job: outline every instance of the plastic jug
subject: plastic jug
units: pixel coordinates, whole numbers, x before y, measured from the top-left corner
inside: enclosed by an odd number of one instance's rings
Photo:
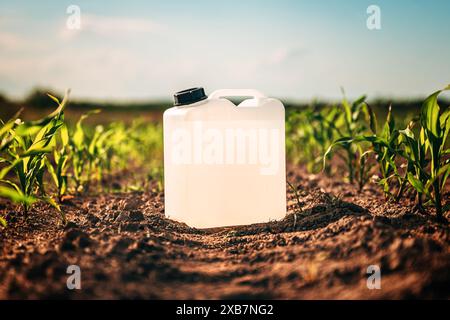
[[[239,225],[266,222],[283,218],[286,213],[285,138],[285,113],[283,104],[278,99],[268,98],[257,90],[249,89],[231,89],[217,90],[207,97],[202,88],[194,88],[175,93],[175,106],[165,111],[163,117],[164,139],[164,163],[165,213],[168,218],[184,222],[193,227],[201,228]],[[249,97],[237,106],[225,97]]]

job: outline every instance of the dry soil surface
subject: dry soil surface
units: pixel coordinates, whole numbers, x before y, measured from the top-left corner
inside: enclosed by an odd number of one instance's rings
[[[64,227],[55,211],[44,205],[39,205],[26,217],[14,211],[14,206],[6,202],[0,203],[0,213],[8,218],[9,226],[0,232],[0,299],[54,298],[73,299],[201,299],[359,299],[450,298],[450,228],[448,222],[438,222],[432,215],[416,212],[408,199],[395,203],[386,201],[375,186],[366,187],[361,194],[349,184],[334,182],[326,177],[307,174],[301,169],[291,169],[287,179],[300,189],[300,204],[292,192],[288,191],[288,214],[284,220],[254,225],[201,230],[164,218],[164,196],[162,192],[118,193],[73,198],[63,204],[69,223]],[[69,290],[66,285],[68,265],[79,265],[81,272],[81,290]],[[381,273],[381,289],[369,289],[367,284],[369,265],[379,266]]]

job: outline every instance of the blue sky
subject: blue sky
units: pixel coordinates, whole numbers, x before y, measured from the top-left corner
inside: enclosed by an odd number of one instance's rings
[[[208,92],[218,88],[256,88],[272,96],[305,100],[316,98],[334,99],[340,97],[340,86],[344,87],[349,97],[367,93],[371,97],[416,97],[423,96],[450,83],[450,1],[404,1],[336,1],[232,1],[94,1],[0,1],[0,91],[17,98],[36,86],[47,87],[60,91],[70,87],[75,97],[99,99],[133,99],[168,98],[175,91],[194,86],[204,86]],[[381,8],[381,30],[370,30],[366,27],[367,7],[374,4]],[[81,13],[81,30],[71,30],[65,25],[69,16],[65,11],[71,4],[79,6]]]

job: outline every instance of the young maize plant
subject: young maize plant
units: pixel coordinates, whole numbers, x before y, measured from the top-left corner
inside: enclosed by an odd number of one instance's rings
[[[1,159],[5,166],[0,173],[0,195],[7,198],[16,203],[21,204],[25,213],[27,213],[33,203],[39,200],[47,202],[58,210],[65,221],[65,217],[59,206],[51,196],[47,195],[44,188],[43,177],[48,154],[53,150],[55,143],[55,137],[61,127],[64,123],[64,111],[67,101],[69,92],[67,92],[63,101],[61,102],[56,98],[49,95],[58,105],[57,109],[49,115],[41,120],[28,122],[23,122],[19,119],[11,120],[2,127],[2,135],[6,135],[3,140],[9,141],[6,147],[2,144]],[[14,175],[16,179],[11,179]]]
[[[407,179],[410,184],[417,192],[416,201],[418,206],[422,207],[424,195],[428,201],[426,204],[431,204],[435,207],[437,217],[442,218],[443,212],[450,208],[442,206],[442,192],[450,172],[450,149],[446,149],[447,145],[447,140],[450,129],[450,107],[441,113],[437,99],[440,93],[446,90],[450,90],[450,85],[444,89],[437,91],[429,96],[424,102],[421,109],[420,120],[421,127],[417,139],[412,129],[414,123],[412,123],[404,130],[400,131],[404,148],[401,155],[406,159],[408,164]]]
[[[400,176],[396,161],[398,157],[401,142],[399,138],[400,134],[398,128],[397,130],[392,110],[392,106],[389,106],[387,117],[383,128],[379,134],[375,131],[372,130],[373,136],[362,137],[362,140],[371,143],[371,151],[375,154],[375,158],[378,163],[381,177],[377,182],[383,189],[386,198],[393,197],[391,183],[392,180],[397,181],[398,189],[397,194],[395,198],[398,200],[402,194],[405,184],[405,178]],[[376,123],[376,118],[374,113],[371,114],[374,118],[373,122]]]
[[[4,177],[8,172],[10,170],[9,166],[4,167],[9,162],[6,158],[5,152],[14,141],[14,137],[15,137],[13,129],[16,124],[16,120],[21,111],[19,111],[15,116],[6,123],[1,120],[0,121],[1,126],[0,131],[0,165],[2,166],[2,170],[0,172],[0,177]],[[9,184],[9,183],[6,179],[5,182],[0,185],[0,196],[5,197],[10,199],[16,203],[22,203],[26,202],[30,205],[34,202],[34,198],[30,198],[26,197],[22,194],[20,190],[12,189],[2,184]],[[0,225],[6,227],[7,223],[5,219],[0,216]]]
[[[411,121],[408,125],[406,129],[398,131],[401,133],[400,139],[402,147],[400,153],[403,158],[407,160],[407,167],[405,173],[404,181],[402,185],[406,184],[406,180],[416,191],[416,205],[421,211],[423,208],[423,196],[424,190],[422,181],[427,181],[428,179],[425,168],[427,167],[429,161],[426,157],[426,142],[423,128],[419,128],[419,133],[417,139],[413,130],[416,123],[415,121]]]
[[[397,181],[398,189],[395,199],[399,199],[408,184],[416,190],[416,204],[421,210],[423,206],[423,199],[427,200],[426,204],[435,206],[437,216],[440,217],[450,208],[442,206],[442,193],[450,172],[450,150],[448,146],[448,136],[450,129],[450,111],[448,107],[442,114],[437,100],[440,93],[445,90],[450,90],[450,86],[432,94],[424,101],[421,110],[418,133],[413,130],[418,121],[412,120],[405,130],[396,129],[391,107],[389,110],[385,124],[381,132],[377,132],[376,117],[368,104],[364,103],[365,108],[360,109],[367,114],[372,134],[355,134],[337,139],[324,154],[324,163],[329,152],[335,147],[340,147],[349,152],[352,145],[358,146],[359,162],[359,184],[360,190],[366,181],[364,172],[369,172],[364,169],[366,160],[370,154],[374,154],[379,166],[381,178],[378,182],[382,187],[386,196],[392,197],[392,180]],[[354,133],[362,129],[352,130],[352,124],[349,120],[349,111],[355,110],[353,106],[349,108],[347,104],[346,123],[347,133]],[[399,161],[403,158],[406,162],[406,171],[401,175],[398,168]],[[364,150],[361,143],[370,144],[370,149]],[[351,118],[357,120],[357,116]]]
[[[50,174],[57,189],[57,196],[60,203],[62,202],[62,197],[66,194],[68,186],[68,163],[70,154],[69,153],[69,134],[67,126],[64,122],[56,137],[56,144],[53,153],[53,164],[50,158],[46,158],[45,163]]]
[[[344,96],[341,107],[342,106],[343,112],[334,125],[334,129],[340,138],[331,143],[322,156],[323,162],[323,167],[326,168],[326,161],[333,149],[339,148],[344,150],[344,154],[336,153],[337,156],[341,157],[346,165],[348,173],[348,179],[350,183],[357,181],[360,191],[368,180],[368,173],[371,168],[367,160],[370,151],[364,151],[364,144],[359,143],[355,143],[355,137],[362,136],[367,129],[366,123],[368,123],[372,132],[376,132],[376,124],[374,115],[371,109],[365,101],[366,96],[362,96],[350,104]],[[365,121],[361,120],[364,115]]]
[[[430,179],[425,183],[425,192],[428,194],[436,209],[437,216],[442,217],[443,212],[441,195],[450,172],[450,159],[446,155],[450,154],[450,149],[445,149],[448,135],[450,130],[450,110],[449,106],[441,115],[437,99],[440,93],[445,90],[450,90],[450,85],[444,89],[435,92],[426,99],[422,107],[421,114],[421,124],[424,129],[425,135],[428,141],[427,146],[431,155]],[[432,188],[431,195],[429,189]]]
[[[386,121],[380,133],[377,132],[377,119],[375,114],[370,106],[366,103],[367,109],[367,113],[369,118],[370,128],[372,134],[368,135],[366,134],[354,137],[344,142],[347,143],[367,143],[371,147],[361,153],[359,166],[360,172],[359,187],[360,191],[369,178],[368,172],[365,168],[369,156],[374,155],[379,167],[381,178],[377,178],[377,183],[381,186],[386,197],[392,197],[390,181],[396,177],[399,186],[403,185],[395,160],[397,156],[400,143],[399,138],[399,132],[396,128],[391,105],[389,108]],[[403,188],[399,187],[400,191]]]
[[[28,212],[33,203],[37,201],[45,201],[55,207],[66,220],[59,206],[67,192],[86,192],[95,181],[103,186],[104,174],[129,169],[130,164],[134,167],[141,167],[148,172],[148,176],[136,174],[135,180],[145,182],[125,187],[125,190],[141,190],[152,181],[156,181],[156,190],[161,191],[163,187],[162,152],[162,125],[140,122],[135,122],[130,127],[121,122],[111,124],[106,127],[99,125],[94,128],[84,124],[84,120],[92,114],[98,113],[100,110],[94,110],[82,115],[72,130],[64,121],[64,111],[68,97],[68,92],[62,102],[51,95],[47,95],[58,104],[58,108],[42,120],[24,122],[18,119],[19,113],[6,123],[0,120],[0,197],[5,197],[22,206],[24,212]],[[57,202],[44,190],[45,178],[50,178],[56,189]],[[6,226],[6,220],[0,216],[0,225]]]
[[[101,110],[92,110],[82,115],[76,123],[73,134],[69,135],[69,142],[71,157],[71,163],[73,174],[73,179],[75,183],[75,192],[79,193],[88,191],[87,190],[90,178],[93,160],[89,153],[89,148],[91,143],[83,125],[83,121],[91,115],[99,113]]]

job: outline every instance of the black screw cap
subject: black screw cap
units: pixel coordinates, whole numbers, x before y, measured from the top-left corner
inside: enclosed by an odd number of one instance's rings
[[[195,87],[197,88],[192,88],[180,91],[174,94],[174,105],[177,106],[187,105],[207,99],[207,95],[205,93],[204,89],[201,87]]]

